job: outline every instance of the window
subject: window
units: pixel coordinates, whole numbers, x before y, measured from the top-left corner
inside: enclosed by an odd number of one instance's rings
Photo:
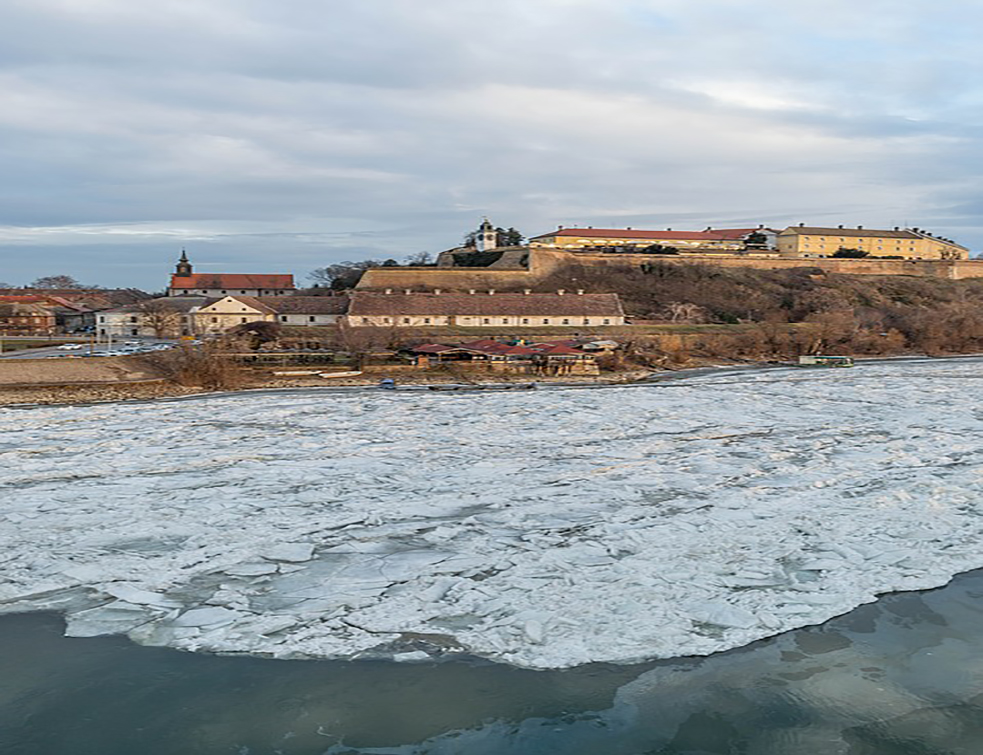
[[[100,316],[99,320],[101,324],[102,323],[105,323],[106,318],[104,317],[106,316]]]
[[[502,324],[508,324],[509,321],[508,318],[502,318]]]
[[[411,320],[409,319],[411,318],[405,317],[403,319],[403,324],[410,324]]]
[[[431,319],[429,318],[424,318],[423,320],[424,324],[429,324],[431,323]]]
[[[281,315],[280,318],[281,322],[288,322],[288,316],[286,315]]]
[[[610,325],[610,319],[605,318],[603,321],[603,324],[606,325]]]
[[[241,323],[245,323],[247,322],[247,318],[245,317],[241,317]]]
[[[316,320],[315,316],[311,315],[310,317],[309,315],[308,321],[312,323],[316,321]]]
[[[246,292],[245,290],[241,290],[240,293],[241,294],[245,294]]]
[[[585,317],[583,320],[582,324],[585,325],[590,325],[590,319]]]
[[[226,290],[222,290],[221,292],[223,295],[228,293],[227,292]]]
[[[490,318],[484,318],[483,320],[483,324],[490,324]]]
[[[384,316],[383,321],[386,324],[390,324],[391,322],[391,318],[387,317],[385,317]],[[312,316],[311,321],[314,321],[314,319]]]
[[[369,323],[369,318],[365,317],[363,317],[361,318],[363,326],[364,325],[368,325]]]
[[[138,318],[135,316],[131,316],[129,320],[132,323],[136,323],[138,322]]]
[[[522,324],[524,325],[528,325],[530,322],[528,318],[523,318],[522,320]]]
[[[562,321],[562,324],[567,325],[571,324],[570,323],[570,321],[568,318],[564,318]]]
[[[212,323],[218,323],[218,317],[212,317],[211,320]]]

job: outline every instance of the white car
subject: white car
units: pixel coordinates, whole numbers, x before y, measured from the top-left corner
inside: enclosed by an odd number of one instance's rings
[[[73,350],[79,350],[85,348],[85,344],[77,343],[64,343],[66,344],[58,345],[57,349],[66,351]]]

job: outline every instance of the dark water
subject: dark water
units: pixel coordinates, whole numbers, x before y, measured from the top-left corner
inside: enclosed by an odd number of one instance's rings
[[[124,638],[64,639],[60,618],[49,613],[0,617],[0,755],[193,755],[198,753],[244,755],[363,755],[367,754],[448,755],[983,755],[983,572],[974,572],[932,592],[890,596],[816,628],[801,630],[718,656],[628,667],[592,666],[566,671],[536,672],[480,663],[405,665],[377,662],[284,661],[198,655],[134,645]]]

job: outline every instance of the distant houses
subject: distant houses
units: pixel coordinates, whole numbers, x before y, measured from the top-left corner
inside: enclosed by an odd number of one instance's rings
[[[257,297],[230,295],[218,298],[196,297],[166,297],[99,313],[97,332],[102,335],[176,337],[182,335],[219,334],[246,323],[262,321],[291,326],[322,327],[342,323],[353,328],[416,328],[439,327],[527,330],[558,327],[570,330],[624,325],[626,315],[616,294],[556,293],[493,293],[453,294],[416,292],[388,293],[355,291],[349,295]]]

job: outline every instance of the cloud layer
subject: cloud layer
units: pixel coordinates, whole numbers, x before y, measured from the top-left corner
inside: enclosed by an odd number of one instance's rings
[[[21,283],[43,274],[68,273],[92,283],[160,288],[183,245],[202,270],[292,272],[301,277],[314,267],[347,258],[395,256],[450,247],[484,215],[533,235],[563,224],[699,227],[724,224],[861,223],[868,226],[919,225],[979,249],[983,244],[979,196],[982,155],[979,132],[981,58],[975,50],[982,13],[950,0],[890,2],[728,0],[500,0],[494,4],[468,0],[160,0],[152,5],[119,0],[16,0],[0,5],[0,279]]]

